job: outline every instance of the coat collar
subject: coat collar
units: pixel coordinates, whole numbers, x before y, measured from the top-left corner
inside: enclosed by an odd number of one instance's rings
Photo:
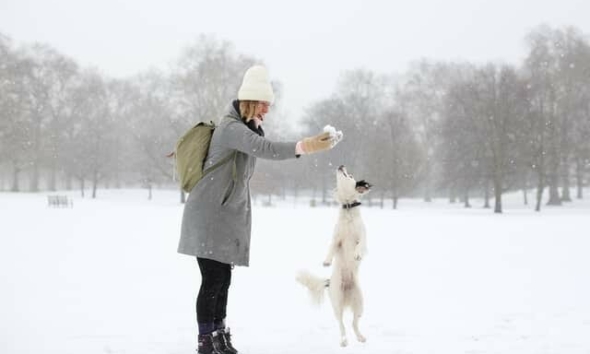
[[[262,123],[260,126],[256,127],[255,123],[252,119],[250,122],[246,123],[241,117],[240,111],[239,108],[239,101],[235,99],[232,103],[228,113],[226,116],[233,119],[238,120],[244,123],[251,130],[257,134],[264,137],[265,135],[264,131],[262,127]]]

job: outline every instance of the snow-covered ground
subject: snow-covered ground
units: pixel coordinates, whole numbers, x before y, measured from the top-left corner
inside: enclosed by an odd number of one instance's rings
[[[242,354],[313,353],[441,353],[590,354],[590,201],[578,201],[561,208],[545,208],[540,214],[521,206],[519,195],[506,201],[503,216],[477,207],[467,210],[440,200],[426,206],[423,202],[401,200],[399,210],[362,207],[367,228],[369,252],[360,269],[365,298],[365,314],[360,323],[368,342],[358,344],[349,330],[349,347],[343,349],[338,346],[338,329],[327,300],[320,308],[312,306],[304,289],[293,280],[298,269],[308,269],[320,275],[330,272],[321,266],[337,213],[337,207],[308,208],[308,201],[279,203],[273,208],[254,206],[251,267],[234,269],[228,312],[235,344]],[[146,192],[134,190],[99,191],[99,200],[82,199],[75,192],[73,209],[54,209],[46,207],[46,193],[32,194],[0,193],[0,354],[93,354],[97,353],[166,354],[195,353],[196,343],[194,302],[200,280],[196,260],[176,253],[182,209],[176,192],[155,191],[154,200],[146,201]]]

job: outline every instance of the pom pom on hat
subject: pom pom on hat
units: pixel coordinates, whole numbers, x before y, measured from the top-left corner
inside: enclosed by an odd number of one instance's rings
[[[244,75],[242,83],[238,93],[238,100],[264,101],[271,103],[274,101],[274,95],[273,91],[266,68],[260,65],[256,65],[249,68]]]

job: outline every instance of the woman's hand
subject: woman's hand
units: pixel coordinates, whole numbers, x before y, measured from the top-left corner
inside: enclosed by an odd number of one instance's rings
[[[310,154],[331,149],[342,139],[342,132],[337,132],[336,134],[329,132],[324,132],[315,136],[302,139],[298,144],[304,154]]]

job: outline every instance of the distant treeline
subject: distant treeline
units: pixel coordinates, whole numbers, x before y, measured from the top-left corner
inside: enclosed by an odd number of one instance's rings
[[[274,111],[264,123],[270,140],[297,139],[316,133],[329,123],[344,132],[345,139],[333,151],[282,162],[260,161],[252,186],[256,196],[270,200],[274,196],[307,195],[320,202],[329,202],[334,184],[334,169],[341,164],[347,165],[353,173],[374,182],[373,201],[393,200],[394,209],[400,197],[420,197],[427,201],[443,196],[470,206],[470,197],[482,197],[487,208],[493,203],[495,212],[502,212],[502,194],[508,191],[523,191],[523,201],[539,211],[544,203],[555,205],[581,197],[590,172],[590,43],[587,36],[574,28],[556,29],[541,25],[525,37],[526,59],[517,65],[494,63],[480,65],[464,62],[417,61],[404,73],[394,75],[358,69],[343,72],[332,95],[311,104],[298,119],[300,126],[284,124],[280,78],[274,83],[278,94]],[[167,71],[152,70],[124,79],[113,79],[92,68],[82,68],[73,60],[45,44],[16,45],[7,36],[0,34],[0,191],[46,191],[91,188],[93,198],[99,188],[142,187],[148,188],[177,188],[173,179],[173,162],[164,156],[172,150],[178,137],[189,127],[202,120],[217,120],[235,96],[243,73],[250,65],[265,60],[236,52],[231,43],[202,36],[180,54],[175,64]]]

